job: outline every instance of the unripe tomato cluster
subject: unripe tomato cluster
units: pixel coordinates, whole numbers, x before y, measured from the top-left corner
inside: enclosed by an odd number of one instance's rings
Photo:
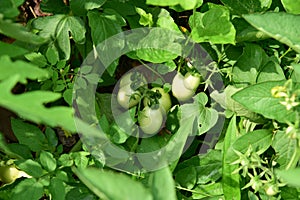
[[[154,87],[149,90],[146,85],[146,78],[141,74],[137,72],[130,72],[123,77],[120,81],[119,88],[117,96],[117,101],[123,108],[127,109],[137,105],[143,100],[143,108],[138,114],[138,121],[140,129],[146,134],[154,134],[158,132],[161,128],[166,118],[167,114],[169,110],[172,106],[171,98],[168,92],[164,89],[160,87]],[[181,73],[177,73],[173,79],[172,84],[172,93],[174,97],[176,97],[179,102],[187,101],[193,97],[200,83],[200,75],[187,72],[184,77]]]

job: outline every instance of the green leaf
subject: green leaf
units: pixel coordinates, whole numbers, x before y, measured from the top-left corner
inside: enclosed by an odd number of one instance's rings
[[[282,4],[287,12],[289,13],[296,14],[300,14],[300,1],[290,0],[281,0]]]
[[[212,183],[204,185],[200,185],[196,186],[193,190],[196,191],[196,192],[192,194],[192,198],[195,199],[201,199],[207,197],[215,197],[219,196],[223,194],[222,184],[218,182],[216,183]]]
[[[281,178],[288,184],[294,187],[300,187],[299,176],[300,178],[300,168],[294,168],[296,169],[282,170],[277,170],[275,171],[277,175]]]
[[[223,4],[229,7],[233,12],[233,13],[240,14],[245,14],[250,13],[261,12],[266,10],[271,7],[272,1],[273,0],[221,0]]]
[[[45,43],[47,40],[30,32],[24,27],[20,24],[10,22],[12,21],[2,19],[1,14],[0,17],[0,33],[7,36],[18,40],[27,43],[39,45]]]
[[[169,29],[157,28],[153,29],[151,29],[149,33],[139,41],[138,46],[137,55],[140,59],[148,61],[154,63],[160,63],[169,61],[174,59],[180,55],[181,55],[182,49],[182,48],[181,44],[177,42],[177,40],[184,39],[182,34],[178,33],[174,31],[170,31]],[[160,42],[157,42],[157,38],[160,38]]]
[[[218,117],[218,112],[212,108],[205,107],[208,101],[208,98],[205,93],[198,93],[194,98],[194,103],[189,104],[185,104],[181,106],[182,117],[181,124],[182,125],[186,122],[186,118],[191,118],[196,119],[197,124],[195,125],[197,126],[194,131],[192,135],[200,135],[208,131],[216,124]]]
[[[226,44],[228,43],[235,44],[235,36],[236,32],[234,27],[230,21],[230,15],[229,10],[222,6],[218,5],[208,4],[212,7],[208,11],[204,13],[196,12],[191,16],[189,20],[189,24],[192,30],[191,32],[192,38],[196,42],[211,42],[217,44]]]
[[[68,60],[70,56],[71,51],[70,38],[69,34],[71,33],[72,38],[75,42],[79,44],[84,43],[86,30],[83,22],[81,18],[73,16],[61,15],[54,15],[35,19],[32,23],[32,28],[39,30],[38,34],[42,37],[47,38],[48,40],[52,39],[54,43],[56,48],[61,51],[61,59],[65,59]]]
[[[32,158],[32,154],[29,147],[25,145],[17,143],[9,143],[11,144],[7,144],[7,146],[11,152],[12,152],[18,155],[22,158],[24,159],[28,159]]]
[[[21,182],[13,188],[12,193],[12,195],[11,199],[14,200],[25,200],[23,199],[37,200],[41,199],[44,193],[42,184],[36,181],[36,179],[30,178],[31,179],[26,179]]]
[[[40,156],[40,162],[41,164],[44,168],[45,169],[50,172],[54,171],[56,168],[56,160],[51,153],[45,151],[41,151]]]
[[[239,167],[236,163],[236,165],[232,165],[228,160],[228,151],[232,146],[238,137],[238,133],[236,123],[236,116],[234,115],[231,119],[227,129],[226,132],[223,144],[223,155],[222,176],[222,184],[225,198],[236,200],[240,200],[241,198],[240,183],[240,175],[238,174],[233,174],[233,172]]]
[[[50,182],[49,189],[51,196],[54,200],[65,200],[66,193],[65,189],[65,185],[64,185],[63,181],[58,178],[54,177],[55,178],[52,178]]]
[[[146,0],[146,4],[148,4],[158,6],[179,6],[184,10],[191,10],[196,7],[199,7],[202,3],[202,1],[196,0],[163,0],[165,1],[157,0]]]
[[[57,43],[60,49],[63,53],[64,54],[62,58],[67,60],[70,58],[71,48],[69,36],[69,33],[71,33],[72,37],[75,42],[80,44],[84,42],[85,40],[85,32],[86,32],[84,24],[81,18],[72,16],[64,16],[56,28],[56,33]]]
[[[293,200],[298,198],[299,196],[299,192],[298,194],[297,188],[294,188],[286,186],[285,187],[281,187],[280,190],[280,195],[282,199],[287,200]]]
[[[244,15],[245,20],[247,21],[253,26],[257,29],[265,33],[271,37],[289,46],[299,53],[300,51],[300,38],[298,37],[300,33],[300,16],[281,12],[276,13],[268,12],[267,13],[261,14],[254,14]]]
[[[165,9],[161,9],[156,23],[158,27],[164,28],[179,32],[180,34],[181,32],[178,27],[176,23],[175,23],[173,18],[171,16],[169,12]]]
[[[76,167],[81,168],[86,168],[88,166],[89,158],[87,156],[90,154],[87,152],[73,152],[75,153],[71,153],[73,154],[71,155],[74,161]]]
[[[18,16],[19,15],[19,11],[18,7],[22,5],[23,4],[25,0],[2,0],[4,1],[0,1],[0,13],[2,13],[3,14],[5,18],[13,18]]]
[[[171,171],[170,171],[169,167],[165,167],[165,168],[158,170],[150,174],[149,181],[149,185],[151,189],[153,197],[153,200],[160,200],[164,199],[173,200],[177,200],[175,188],[175,186]]]
[[[10,44],[0,41],[0,57],[4,55],[6,55],[13,58],[13,57],[17,57],[25,54],[29,51],[25,49],[16,45],[12,44]]]
[[[38,178],[42,176],[43,174],[43,170],[41,166],[38,162],[31,160],[33,159],[29,159],[27,160],[21,160],[15,161],[15,163],[18,167],[19,169],[36,178]]]
[[[242,89],[243,88],[237,88],[231,85],[228,85],[222,93],[218,93],[218,91],[213,91],[210,96],[224,108],[233,112],[238,116],[241,116],[246,117],[251,120],[254,121],[258,121],[262,118],[259,115],[249,110],[245,107],[233,99],[232,100],[232,95],[233,95]]]
[[[71,167],[74,163],[74,161],[71,154],[62,154],[59,158],[58,160],[60,165],[64,167]]]
[[[252,26],[242,18],[235,18],[231,20],[236,30],[236,42],[238,43],[248,41],[252,42],[253,41],[257,41],[267,39],[269,38],[269,36],[263,32],[262,32],[258,30]]]
[[[18,61],[12,62],[10,58],[7,56],[3,56],[1,57],[0,58],[0,64],[1,62],[0,69],[1,73],[0,74],[0,81],[11,77],[12,76],[18,76],[18,77],[17,81],[21,83],[26,84],[28,79],[34,80],[35,79],[40,79],[47,78],[48,74],[46,70],[40,69],[37,67],[29,63],[27,63],[23,61]]]
[[[47,61],[46,57],[42,54],[40,52],[36,53],[37,52],[33,52],[26,54],[25,57],[27,60],[31,62],[31,64],[34,64],[40,67],[44,67],[48,64]]]
[[[101,47],[105,47],[110,46],[110,48],[119,50],[123,49],[125,45],[125,41],[123,37],[122,28],[126,23],[125,19],[118,13],[111,9],[105,9],[103,13],[96,11],[89,11],[87,15],[89,20],[89,26],[91,29],[91,35],[93,44],[96,46],[101,43]],[[108,63],[111,65],[107,69],[110,76],[113,76],[116,68],[118,64],[119,59],[115,59],[114,55],[118,52],[112,52],[108,51],[104,52],[100,52],[104,50],[100,48],[99,55],[101,56],[101,60],[105,64],[105,60],[109,60],[110,58],[114,58],[114,63]],[[107,39],[117,34],[119,33],[118,37],[116,37],[112,42],[112,39],[108,40],[110,43],[108,44],[106,40]],[[108,56],[104,53],[109,54]]]
[[[64,1],[54,0],[44,0],[40,2],[40,7],[43,12],[49,13],[53,13],[54,15],[59,14],[66,14],[70,13],[70,7],[63,2]]]
[[[185,168],[181,170],[180,170],[175,174],[175,178],[176,182],[180,184],[180,186],[185,188],[190,189],[194,188],[194,187],[197,182],[197,171],[195,167],[191,166]]]
[[[86,14],[88,10],[92,10],[98,8],[99,8],[108,0],[84,0],[86,1],[78,0],[72,0],[71,2],[70,0],[70,5],[72,12],[76,15],[82,16]]]
[[[58,99],[62,96],[56,93],[45,91],[35,91],[17,95],[12,94],[11,91],[18,81],[20,79],[18,75],[12,77],[5,80],[0,83],[0,105],[12,111],[29,120],[31,120],[37,123],[44,123],[48,125],[53,127],[58,126],[62,127],[72,132],[76,132],[73,115],[73,109],[67,107],[59,106],[48,108],[45,107],[44,104]]]
[[[101,13],[97,11],[89,11],[87,15],[89,20],[89,25],[91,29],[91,34],[93,42],[96,45],[100,43],[106,39],[114,35],[122,32],[122,26],[125,25],[124,19],[118,14],[110,11],[109,9],[107,12]],[[122,44],[123,46],[124,44],[124,40]]]
[[[152,26],[154,22],[153,23],[153,18],[151,13],[146,13],[143,9],[139,8],[136,8],[136,12],[140,15],[140,18],[139,23],[144,26],[148,26],[150,27]]]
[[[272,146],[274,149],[278,157],[276,160],[280,166],[279,169],[284,169],[288,166],[290,162],[297,152],[297,141],[289,138],[287,134],[283,131],[278,131],[275,136],[274,139]]]
[[[151,194],[141,183],[134,181],[129,177],[123,174],[113,172],[109,171],[100,170],[95,168],[91,168],[81,169],[72,168],[73,171],[85,185],[99,197],[102,199],[118,200],[122,199],[123,200],[152,200],[153,198]]]
[[[246,44],[242,54],[237,61],[234,66],[232,72],[233,73],[232,78],[235,83],[239,85],[246,86],[250,84],[254,84],[257,82],[257,78],[258,74],[260,71],[261,67],[265,65],[268,59],[268,57],[264,51],[259,45],[253,44]]]
[[[12,119],[11,121],[12,129],[20,144],[23,144],[30,148],[30,150],[34,151],[35,152],[41,151],[45,145],[46,141],[46,139],[44,135],[37,126],[32,125],[24,122],[18,119]]]
[[[274,82],[265,82],[253,85],[246,88],[238,92],[232,96],[233,99],[241,104],[248,109],[252,111],[260,114],[267,118],[276,120],[284,123],[288,121],[292,122],[295,121],[295,112],[291,110],[288,111],[284,105],[280,104],[281,99],[273,97],[271,93],[271,89],[277,86],[284,86],[284,81],[276,81]],[[300,84],[295,84],[295,89],[300,88]]]
[[[238,158],[236,154],[233,150],[240,151],[238,152],[245,153],[251,144],[253,151],[258,152],[256,153],[260,154],[264,153],[271,145],[272,141],[272,133],[270,130],[264,129],[259,129],[245,134],[240,137],[233,143],[232,148],[230,148],[227,154],[227,163],[231,163],[236,159]]]

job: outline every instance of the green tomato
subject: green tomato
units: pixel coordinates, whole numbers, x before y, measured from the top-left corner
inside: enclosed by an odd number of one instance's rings
[[[131,87],[130,84],[129,84],[120,88],[117,95],[117,100],[118,102],[122,107],[127,109],[132,107],[136,105],[137,105],[140,100],[140,96],[138,91],[134,91]]]
[[[4,183],[11,183],[15,181],[16,179],[20,177],[19,174],[20,176],[19,172],[21,172],[12,165],[9,166],[1,166],[0,169],[0,180]]]
[[[163,88],[157,87],[155,87],[151,89],[151,91],[156,92],[158,91],[161,95],[161,96],[158,100],[159,106],[164,116],[166,116],[167,111],[168,112],[172,105],[170,95],[166,92],[165,92]],[[143,102],[145,107],[149,105],[148,104],[150,100],[148,98],[144,98],[144,100]]]
[[[163,123],[163,115],[160,109],[151,109],[151,108],[147,106],[139,113],[138,120],[139,124],[142,131],[146,134],[156,134],[160,129]]]
[[[121,78],[119,86],[121,88],[127,85],[130,85],[135,82],[137,83],[135,90],[136,89],[140,86],[142,86],[146,84],[147,82],[144,76],[138,72],[130,72],[126,74]]]
[[[183,75],[179,73],[177,73],[174,78],[172,82],[172,92],[173,96],[177,98],[180,101],[186,101],[190,99],[194,96],[195,92],[194,90],[189,89],[185,87],[184,80],[185,80]]]
[[[184,77],[184,86],[188,89],[192,90],[196,90],[200,83],[201,79],[201,78],[200,74],[193,74],[189,72],[187,72]]]

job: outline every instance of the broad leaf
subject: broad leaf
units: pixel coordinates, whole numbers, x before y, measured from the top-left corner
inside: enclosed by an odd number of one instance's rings
[[[5,42],[0,41],[0,57],[4,55],[8,55],[10,57],[15,57],[23,55],[27,53],[29,51],[25,49],[13,44],[3,43]]]
[[[18,77],[17,80],[19,82],[25,84],[27,83],[27,79],[32,79],[30,80],[47,78],[48,76],[48,72],[37,67],[29,63],[27,63],[23,61],[18,61],[12,62],[8,56],[4,56],[0,57],[0,64],[1,62],[0,69],[1,73],[0,74],[0,81],[8,78],[13,76]]]
[[[259,73],[261,68],[267,63],[268,59],[268,57],[264,51],[260,46],[253,44],[247,44],[243,50],[243,53],[237,61],[234,66],[232,72],[233,73],[232,78],[235,83],[236,84],[244,86],[255,84],[257,81],[257,77]]]
[[[98,8],[99,8],[108,0],[84,0],[86,1],[78,0],[74,0],[70,1],[70,7],[72,11],[75,15],[77,15],[81,16],[86,14],[88,10],[92,10]]]
[[[209,4],[211,8],[205,13],[196,12],[191,16],[189,20],[189,24],[192,30],[191,34],[192,38],[195,42],[211,42],[217,44],[225,44],[229,43],[234,44],[235,42],[235,36],[236,32],[234,27],[230,21],[230,15],[229,10],[222,6],[211,4]]]
[[[165,167],[165,168],[158,170],[152,173],[149,178],[149,185],[151,189],[153,197],[153,200],[160,200],[164,199],[173,200],[177,200],[175,188],[175,186],[171,171],[170,171],[169,167]]]
[[[229,162],[228,161],[228,151],[232,146],[238,137],[238,134],[236,122],[236,116],[234,115],[231,120],[229,124],[225,135],[223,147],[223,156],[222,177],[222,184],[225,198],[229,198],[236,200],[240,200],[241,198],[240,183],[240,175],[238,174],[233,174],[233,173],[238,167],[238,165],[233,165]]]
[[[252,13],[264,11],[268,9],[271,5],[272,4],[272,0],[220,0],[234,12],[232,13],[243,14]]]
[[[285,9],[288,13],[296,14],[300,14],[300,1],[290,0],[281,0],[282,3]]]
[[[182,8],[182,12],[184,10],[191,10],[196,7],[199,7],[202,3],[202,1],[198,0],[163,0],[165,1],[157,0],[147,0],[146,3],[147,4],[159,6],[181,6],[179,7]],[[178,7],[174,7],[176,8]]]
[[[205,93],[199,93],[198,95],[194,97],[194,103],[190,104],[185,104],[181,106],[182,117],[181,121],[181,125],[182,125],[187,121],[185,120],[190,118],[196,120],[196,126],[194,127],[194,131],[191,135],[200,135],[210,130],[216,123],[218,119],[218,112],[212,108],[205,107],[208,101],[208,98]]]
[[[24,27],[21,25],[16,23],[12,23],[11,21],[2,19],[1,14],[0,17],[0,33],[7,36],[18,40],[23,42],[28,43],[39,45],[45,43],[47,40],[30,32]]]
[[[243,17],[253,26],[257,29],[265,33],[271,37],[289,46],[299,53],[300,51],[300,40],[299,36],[300,32],[300,16],[281,12],[274,13],[270,12],[266,12],[268,13],[260,14],[254,14],[244,15]]]
[[[296,169],[284,170],[276,170],[276,174],[281,178],[287,183],[292,186],[296,187],[300,187],[299,176],[300,178],[300,168],[294,168]]]
[[[15,95],[11,93],[12,88],[15,86],[19,79],[19,74],[5,80],[0,83],[0,105],[12,111],[29,120],[31,120],[37,123],[44,123],[48,125],[53,127],[58,126],[63,127],[68,130],[74,132],[76,131],[75,124],[74,126],[73,112],[72,108],[60,106],[50,108],[46,108],[43,104],[54,101],[60,98],[61,96],[60,94],[47,91],[38,91],[28,92],[23,94]]]
[[[41,199],[43,196],[44,191],[43,190],[43,185],[35,179],[31,178],[32,179],[26,179],[21,182],[13,188],[12,192],[12,196],[11,199],[16,200],[25,200],[23,199],[37,200]]]
[[[249,110],[260,114],[267,118],[276,120],[284,123],[288,121],[292,122],[295,121],[295,115],[296,113],[291,110],[288,111],[285,106],[279,102],[283,99],[273,97],[271,93],[271,89],[277,86],[284,86],[284,81],[279,82],[265,82],[250,86],[240,91],[233,95],[233,99],[241,104]],[[294,84],[295,89],[300,88],[300,84]]]
[[[177,25],[174,21],[170,14],[167,10],[163,9],[161,9],[160,14],[159,12],[158,18],[156,23],[158,27],[164,28],[172,30],[179,32],[180,32],[180,31]]]
[[[33,125],[26,123],[18,119],[12,119],[11,121],[12,129],[20,144],[23,144],[30,148],[31,151],[37,152],[42,150],[46,145],[45,145],[47,142],[45,137],[41,130],[37,127]]]
[[[0,1],[0,13],[2,13],[3,14],[5,18],[10,18],[17,17],[19,15],[19,11],[18,7],[22,5],[24,2],[24,0],[2,0],[4,1]]]
[[[50,172],[54,171],[56,168],[56,160],[53,155],[49,152],[43,151],[41,151],[40,156],[40,162],[44,169],[45,169]]]
[[[49,187],[49,190],[53,199],[58,200],[65,200],[66,192],[66,188],[62,180],[58,178],[55,177],[51,179]]]
[[[278,131],[275,136],[274,139],[272,146],[278,156],[279,157],[275,160],[280,164],[280,169],[284,169],[287,167],[291,167],[289,166],[288,166],[290,162],[297,152],[297,141],[289,138],[287,134],[286,133],[282,131]],[[292,165],[297,164],[295,163],[291,163]]]
[[[240,137],[233,143],[232,148],[230,148],[227,154],[227,163],[231,163],[235,160],[239,158],[233,150],[240,151],[238,152],[245,153],[248,149],[251,144],[252,149],[259,154],[261,154],[265,152],[271,145],[272,141],[272,133],[270,130],[264,129],[259,129],[245,134]]]
[[[122,17],[118,14],[117,13],[110,10],[106,10],[106,12],[102,13],[101,13],[97,11],[89,11],[87,15],[89,20],[89,25],[91,29],[91,34],[93,42],[96,45],[107,39],[112,36],[121,32],[122,32],[122,28],[126,23]]]
[[[77,43],[83,43],[85,40],[85,32],[86,32],[85,28],[84,23],[81,18],[73,16],[61,15],[54,15],[35,19],[32,23],[32,28],[40,30],[39,32],[39,36],[46,38],[49,40],[52,39],[55,45],[51,48],[61,51],[61,58],[67,60],[70,56],[71,50],[69,33],[71,33],[72,39]]]
[[[85,185],[99,197],[102,199],[118,200],[122,199],[123,200],[152,200],[153,198],[149,190],[146,189],[141,183],[134,181],[129,177],[124,174],[120,174],[113,172],[109,171],[105,171],[94,168],[89,168],[78,170],[80,169],[73,168],[74,172]]]
[[[137,56],[141,59],[144,60],[155,63],[160,63],[169,61],[174,59],[180,55],[181,55],[182,50],[182,46],[181,45],[177,40],[184,39],[183,35],[177,32],[162,28],[156,28],[154,29],[150,29],[150,31],[148,35],[142,38],[138,44]]]
[[[38,178],[42,176],[43,174],[43,170],[40,164],[37,162],[31,159],[27,159],[29,160],[21,160],[15,161],[15,163],[18,167],[21,170],[25,172],[29,175],[35,177],[33,178]]]

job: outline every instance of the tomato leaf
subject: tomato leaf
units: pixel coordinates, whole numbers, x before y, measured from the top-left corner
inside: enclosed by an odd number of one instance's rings
[[[272,2],[272,0],[220,0],[234,12],[232,13],[241,14],[245,14],[250,13],[261,12],[266,10],[271,6]]]
[[[278,131],[275,136],[274,139],[272,146],[276,152],[276,153],[278,156],[277,160],[276,160],[280,165],[279,169],[285,169],[288,165],[294,156],[297,151],[297,141],[295,140],[290,139],[287,134],[283,131]]]
[[[170,167],[165,167],[165,168],[158,170],[150,174],[149,181],[149,183],[148,183],[151,189],[153,197],[153,200],[159,200],[164,199],[173,200],[177,200],[175,188],[175,184],[173,179],[172,174],[169,168]]]
[[[300,14],[300,3],[299,1],[289,0],[281,0],[282,3],[285,9],[288,13],[296,14]]]
[[[35,91],[17,95],[12,94],[11,91],[18,81],[20,79],[18,75],[16,75],[5,80],[0,83],[0,105],[4,107],[13,111],[23,117],[26,117],[26,119],[31,120],[37,123],[44,123],[54,127],[57,126],[63,127],[71,132],[75,132],[76,130],[73,117],[73,109],[71,108],[60,106],[49,108],[45,108],[44,104],[58,99],[62,96],[60,94],[47,91]]]
[[[27,83],[27,79],[32,79],[30,80],[38,79],[42,79],[48,77],[48,75],[47,71],[40,69],[32,64],[21,61],[12,62],[10,58],[7,56],[3,56],[1,57],[0,58],[0,64],[1,62],[0,69],[1,73],[0,74],[0,80],[4,80],[10,77],[15,76],[18,82],[23,83],[23,84]]]
[[[26,28],[19,24],[11,22],[12,21],[7,20],[3,20],[3,19],[0,14],[0,33],[7,36],[18,40],[23,42],[32,44],[39,45],[45,43],[47,40],[28,31]]]
[[[91,168],[81,169],[72,168],[73,171],[85,185],[99,197],[102,199],[108,199],[117,200],[121,199],[126,200],[151,200],[153,199],[150,191],[145,188],[141,183],[134,181],[129,177],[124,174],[117,173],[109,171],[100,170],[95,168]],[[118,190],[115,189],[118,188]]]
[[[194,103],[189,104],[185,104],[181,106],[182,118],[180,123],[183,125],[186,123],[186,119],[190,118],[191,119],[195,119],[197,123],[197,126],[192,134],[193,135],[200,135],[210,130],[216,123],[218,119],[218,112],[212,108],[205,107],[208,101],[208,98],[205,93],[198,93],[194,98]]]
[[[295,117],[296,113],[291,110],[288,111],[284,105],[280,104],[281,99],[273,97],[271,93],[271,89],[276,86],[283,86],[284,81],[276,81],[272,82],[265,82],[253,85],[246,88],[236,93],[231,97],[238,102],[251,111],[258,113],[269,119],[274,119],[280,122],[292,121],[291,122],[295,121]],[[300,88],[300,84],[295,84],[295,89]]]
[[[26,179],[21,182],[17,185],[15,187],[12,191],[12,195],[11,199],[16,200],[25,200],[23,199],[37,200],[41,199],[43,196],[44,191],[43,190],[43,185],[35,179],[33,178],[29,178],[31,179]]]
[[[299,179],[300,173],[300,168],[294,168],[296,169],[284,170],[276,170],[276,174],[286,182],[290,185],[294,187],[300,187]]]
[[[222,176],[222,184],[225,198],[229,198],[236,200],[240,200],[241,198],[240,183],[240,175],[238,174],[233,174],[234,170],[238,168],[237,164],[233,165],[229,162],[228,155],[228,151],[232,146],[238,137],[238,133],[236,123],[236,116],[234,115],[231,119],[229,125],[228,125],[223,144],[223,155]]]
[[[78,0],[73,0],[71,1],[70,2],[70,7],[73,13],[77,15],[82,16],[86,14],[88,10],[92,10],[98,8],[99,8],[108,0],[84,0],[86,1]]]
[[[46,145],[45,144],[47,143],[46,139],[44,135],[39,128],[35,126],[24,122],[18,119],[11,119],[11,121],[12,129],[20,144],[23,144],[30,148],[30,150],[34,151],[35,152],[41,151]]]
[[[210,4],[210,9],[204,13],[196,12],[191,16],[189,20],[189,24],[192,30],[191,32],[192,38],[195,42],[211,42],[217,44],[226,44],[228,43],[235,44],[235,36],[236,32],[234,27],[230,21],[230,15],[229,10],[224,7],[219,5]]]
[[[34,178],[38,178],[42,176],[43,174],[43,169],[41,165],[37,162],[31,159],[27,159],[29,160],[21,160],[15,161],[15,163],[18,167],[21,170],[25,172],[29,175],[33,176]]]
[[[65,200],[66,193],[65,186],[63,182],[63,181],[58,178],[55,177],[51,179],[49,187],[49,190],[53,199],[60,200]]]
[[[244,15],[245,20],[247,21],[253,26],[257,29],[265,33],[271,37],[289,46],[299,53],[300,51],[300,40],[298,36],[300,31],[300,16],[281,12],[276,13],[268,12],[267,13],[261,14],[254,14]]]

